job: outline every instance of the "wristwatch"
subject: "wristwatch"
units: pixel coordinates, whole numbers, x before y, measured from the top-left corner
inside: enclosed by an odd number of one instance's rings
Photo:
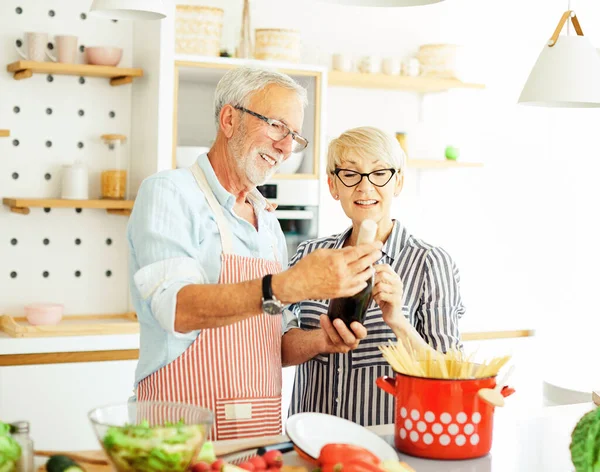
[[[272,274],[268,274],[262,278],[262,290],[263,294],[262,301],[262,308],[264,313],[271,315],[278,315],[282,313],[284,307],[283,303],[276,299],[273,294],[272,289],[271,282],[272,278]]]

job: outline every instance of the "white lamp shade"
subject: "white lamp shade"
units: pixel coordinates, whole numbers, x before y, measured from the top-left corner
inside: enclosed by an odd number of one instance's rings
[[[93,0],[89,13],[93,16],[110,19],[131,20],[152,20],[161,19],[166,17],[165,8],[161,0]]]
[[[523,89],[518,102],[522,104],[545,107],[585,108],[600,107],[600,55],[585,36],[560,36],[553,47],[546,45],[540,54]]]
[[[438,3],[444,0],[318,0],[322,2],[328,3],[352,6],[382,7],[400,7],[419,6]]]

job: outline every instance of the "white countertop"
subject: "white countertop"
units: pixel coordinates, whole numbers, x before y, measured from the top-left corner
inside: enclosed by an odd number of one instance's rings
[[[98,335],[80,336],[48,337],[32,337],[14,338],[2,333],[0,335],[0,355],[41,353],[62,352],[73,352],[139,349],[139,334]]]
[[[407,463],[418,472],[570,472],[574,470],[570,457],[569,445],[572,430],[581,417],[596,406],[592,403],[550,407],[523,413],[511,412],[509,408],[497,409],[494,418],[494,426],[492,448],[489,455],[477,459],[444,461],[417,458],[399,453],[399,459]],[[385,439],[389,444],[394,445],[393,424],[369,428]],[[287,453],[284,461],[287,465],[308,465],[294,453]]]

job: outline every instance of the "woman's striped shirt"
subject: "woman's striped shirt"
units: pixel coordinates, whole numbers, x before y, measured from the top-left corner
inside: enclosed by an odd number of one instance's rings
[[[346,418],[363,426],[394,423],[394,398],[376,387],[375,380],[382,375],[393,376],[394,372],[382,356],[378,346],[396,338],[392,331],[384,322],[379,307],[374,300],[369,307],[364,325],[368,331],[368,335],[355,350],[347,354],[321,354],[297,367],[289,415],[302,412],[320,412]],[[413,237],[398,221],[394,221],[393,229],[382,249],[382,257],[377,263],[387,263],[399,274],[404,285],[403,312],[422,337],[434,348],[445,352],[451,345],[460,346],[458,321],[465,311],[460,294],[460,280],[457,268],[447,252]],[[328,300],[306,300],[288,307],[295,315],[287,328],[298,327],[305,330],[320,329],[319,317],[328,311]],[[292,259],[290,266],[318,248],[341,248],[351,232],[351,227],[341,234],[303,242]]]

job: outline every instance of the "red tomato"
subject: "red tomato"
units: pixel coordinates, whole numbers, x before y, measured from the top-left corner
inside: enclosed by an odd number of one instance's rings
[[[189,469],[193,472],[208,472],[211,470],[211,466],[208,464],[204,462],[200,462],[193,464]]]
[[[268,467],[264,458],[260,456],[256,456],[251,458],[248,462],[252,463],[254,466],[256,471],[262,471],[264,470]]]
[[[283,460],[282,453],[278,450],[272,450],[267,452],[262,456],[268,466],[271,467],[279,468],[283,465]]]
[[[238,465],[238,467],[249,471],[249,472],[253,472],[255,471],[255,467],[254,464],[248,461],[247,461]]]
[[[222,459],[218,459],[212,463],[211,468],[214,471],[220,472],[224,466],[225,465],[225,461]]]

